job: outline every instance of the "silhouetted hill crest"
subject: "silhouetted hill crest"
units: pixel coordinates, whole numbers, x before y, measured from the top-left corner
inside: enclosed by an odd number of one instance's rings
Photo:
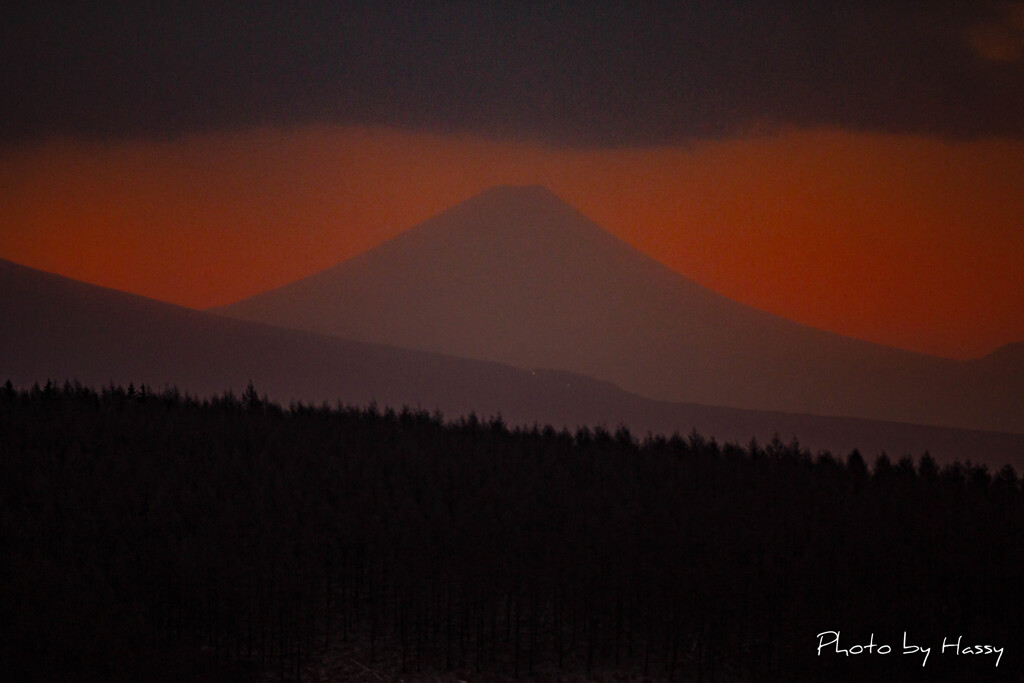
[[[997,348],[982,358],[981,360],[1002,361],[1008,360],[1015,362],[1024,363],[1024,341],[1019,341],[1006,344]]]
[[[155,389],[173,386],[193,394],[212,395],[233,388],[237,396],[251,380],[259,391],[286,405],[291,400],[365,405],[374,400],[381,406],[439,409],[450,419],[474,411],[481,416],[501,414],[510,425],[550,424],[571,429],[582,425],[629,426],[634,434],[688,432],[694,428],[723,442],[747,443],[752,435],[766,443],[775,432],[788,439],[795,434],[812,452],[824,447],[843,454],[856,447],[866,454],[931,451],[938,459],[967,458],[1000,466],[1007,461],[1019,466],[1024,454],[1024,435],[973,432],[841,418],[827,418],[652,401],[625,392],[609,383],[562,371],[527,371],[503,365],[294,331],[221,317],[73,280],[0,260],[0,384],[9,378],[17,387],[76,379],[90,386],[146,384]]]

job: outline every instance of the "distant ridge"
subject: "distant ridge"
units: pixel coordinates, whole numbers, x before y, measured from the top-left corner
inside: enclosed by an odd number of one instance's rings
[[[607,380],[630,391],[656,399],[769,410],[1024,432],[1024,377],[994,370],[994,361],[953,361],[855,340],[801,325],[722,297],[634,250],[541,186],[492,188],[443,212],[378,247],[307,278],[213,311],[222,315],[347,338],[506,363],[518,367],[559,369]]]
[[[971,459],[997,466],[1008,463],[1024,469],[1024,435],[949,429],[863,420],[741,410],[652,400],[630,394],[608,383],[565,372],[521,370],[504,365],[347,340],[228,319],[76,281],[0,260],[0,383],[9,379],[22,388],[36,382],[74,380],[96,387],[111,383],[145,383],[158,390],[171,386],[203,397],[232,389],[239,395],[250,380],[259,391],[286,405],[293,400],[365,405],[374,400],[381,406],[439,409],[450,419],[473,412],[485,418],[500,413],[510,425],[552,424],[555,428],[602,425],[613,430],[623,423],[637,435],[699,432],[708,437],[744,444],[753,436],[766,443],[776,432],[787,442],[795,435],[812,452],[825,448],[842,455],[857,447],[870,458],[884,450],[894,457],[930,450],[939,461]]]
[[[1020,363],[1024,366],[1024,341],[1005,344],[978,360],[985,361],[990,361],[1007,360]]]

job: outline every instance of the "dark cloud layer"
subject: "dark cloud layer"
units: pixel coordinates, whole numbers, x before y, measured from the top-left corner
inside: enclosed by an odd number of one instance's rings
[[[951,137],[1024,136],[1024,14],[1019,3],[808,2],[586,3],[575,4],[511,2],[401,3],[279,3],[110,3],[78,7],[35,5],[23,11],[4,10],[0,31],[2,139],[8,143],[62,134],[103,138],[226,129],[257,124],[340,123],[385,124],[432,130],[463,131],[573,145],[615,145],[678,142],[788,125],[824,125]]]

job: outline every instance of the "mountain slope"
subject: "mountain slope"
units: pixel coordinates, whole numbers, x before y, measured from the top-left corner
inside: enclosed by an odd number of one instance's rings
[[[251,379],[259,390],[286,404],[292,400],[364,405],[375,399],[382,406],[440,409],[451,418],[474,411],[483,417],[500,413],[511,425],[550,424],[571,429],[583,425],[628,426],[637,434],[699,431],[720,441],[744,443],[753,435],[765,443],[777,432],[787,440],[796,435],[806,447],[844,454],[857,447],[870,457],[884,450],[893,455],[931,451],[939,460],[972,459],[998,466],[1008,462],[1020,468],[1024,463],[1024,436],[850,419],[752,411],[655,401],[630,394],[612,385],[565,372],[531,372],[499,364],[345,340],[219,317],[63,278],[0,260],[0,382],[9,379],[21,387],[44,381],[76,379],[88,385],[146,383],[157,389],[170,386],[204,396],[232,389],[239,393]]]
[[[201,395],[242,390],[249,381],[278,401],[368,403],[372,401],[399,407],[404,404],[460,414],[476,410],[487,414],[532,403],[571,402],[564,383],[505,366],[353,341],[237,321],[67,279],[0,260],[0,376],[22,386],[51,379],[76,379],[88,385],[146,383],[158,389],[170,386]]]
[[[1021,385],[973,365],[885,347],[821,331],[748,307],[711,292],[625,245],[542,187],[501,187],[492,189],[442,213],[377,248],[310,277],[215,311],[237,318],[338,336],[511,364],[523,368],[557,368],[603,379],[638,394],[661,400],[1024,432],[1024,415],[1011,400],[1021,395]]]

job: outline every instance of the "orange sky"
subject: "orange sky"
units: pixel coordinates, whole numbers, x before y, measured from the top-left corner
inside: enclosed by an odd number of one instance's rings
[[[496,183],[544,184],[622,239],[681,273],[729,297],[814,326],[873,341],[956,358],[976,357],[1024,335],[1024,142],[997,140],[952,143],[915,137],[834,131],[796,131],[674,148],[583,151],[391,130],[316,126],[193,136],[158,142],[89,143],[57,141],[0,152],[0,257],[79,279],[197,308],[227,303],[333,265]]]

